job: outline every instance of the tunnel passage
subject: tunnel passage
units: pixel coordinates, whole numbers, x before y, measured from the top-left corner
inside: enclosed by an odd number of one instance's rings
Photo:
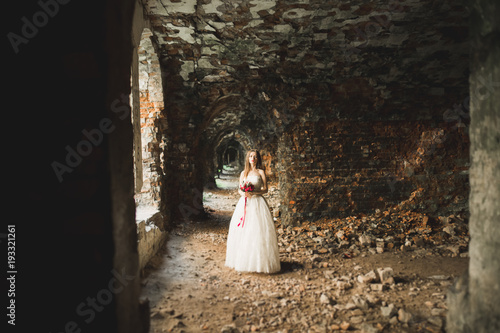
[[[221,176],[226,175],[234,177],[238,177],[240,172],[243,170],[245,161],[244,160],[246,152],[242,145],[238,141],[232,138],[225,142],[221,142],[215,149],[215,154],[214,161],[215,169],[214,175],[215,181],[217,188],[223,188],[226,186],[220,182]]]
[[[210,3],[198,5],[193,1],[163,4],[148,0],[145,4],[147,13],[154,13],[151,29],[158,43],[163,75],[169,78],[164,83],[171,144],[167,150],[171,170],[180,176],[166,183],[166,187],[180,190],[169,198],[174,213],[180,205],[199,210],[202,187],[213,178],[224,152],[218,151],[222,138],[231,132],[238,133],[241,147],[259,149],[271,181],[279,187],[282,223],[289,225],[326,218],[347,216],[387,209],[404,202],[408,207],[436,217],[456,213],[467,215],[468,178],[468,90],[467,13],[465,7],[443,4],[429,9],[427,2],[390,5],[381,0],[367,5],[355,4],[343,6],[336,2],[302,4],[300,10],[289,2],[271,1],[255,1],[255,6]]]
[[[244,149],[238,141],[233,139],[224,146],[219,146],[216,150],[217,153],[218,167],[222,161],[222,165],[228,165],[240,167],[244,164]]]
[[[236,133],[243,148],[259,148],[262,152],[266,169],[279,189],[281,225],[289,226],[326,219],[377,214],[401,208],[427,216],[436,222],[447,216],[457,216],[467,222],[469,215],[469,141],[470,111],[469,70],[468,7],[447,1],[437,3],[425,1],[387,3],[383,1],[340,3],[333,1],[319,2],[251,1],[241,3],[184,1],[180,3],[149,1],[145,2],[146,12],[154,16],[152,30],[160,44],[162,69],[169,79],[165,86],[167,112],[173,114],[172,145],[168,156],[173,159],[172,168],[182,181],[167,183],[166,187],[179,189],[171,198],[173,212],[182,204],[195,208],[189,218],[193,217],[202,205],[199,198],[205,184],[212,181],[220,163],[226,161],[221,142]]]
[[[94,2],[70,2],[35,36],[23,39],[12,59],[12,92],[26,112],[25,132],[45,143],[41,149],[20,154],[27,162],[18,164],[27,176],[37,171],[36,177],[26,177],[22,191],[31,205],[22,227],[26,243],[33,241],[27,251],[22,276],[37,276],[39,287],[19,294],[15,302],[31,307],[29,312],[45,331],[75,328],[75,307],[107,286],[115,269],[132,275],[137,273],[136,227],[134,222],[133,124],[123,121],[111,106],[127,106],[120,98],[130,93],[130,72],[135,41],[130,34],[132,20],[150,15],[153,37],[158,43],[165,98],[170,143],[164,173],[175,172],[163,185],[171,210],[178,210],[179,204],[193,205],[193,190],[202,188],[204,175],[214,175],[199,167],[204,131],[213,118],[207,113],[215,102],[233,95],[240,95],[246,112],[257,114],[265,131],[253,131],[250,144],[264,149],[266,165],[280,184],[295,184],[282,190],[283,223],[298,223],[338,213],[340,205],[350,204],[343,214],[355,214],[371,200],[364,200],[364,189],[373,189],[373,193],[412,193],[399,203],[436,217],[457,214],[471,215],[472,244],[470,278],[458,284],[455,308],[457,331],[498,331],[498,261],[493,255],[498,252],[498,133],[498,3],[493,0],[481,0],[468,7],[452,1],[372,2],[256,1],[227,2],[219,1],[131,1],[105,0],[97,10]],[[90,329],[96,332],[143,332],[148,318],[139,306],[139,280],[135,279],[97,316]],[[82,139],[82,129],[95,129],[101,119],[110,119],[116,127],[97,148],[59,182],[49,164],[66,161],[66,147],[76,147]],[[10,13],[13,34],[22,30],[19,18],[45,17],[37,1],[30,6],[24,3]],[[345,196],[332,196],[323,180],[337,170],[336,157],[344,167],[330,187],[344,191]],[[51,274],[42,275],[36,262],[44,263],[51,258]],[[469,133],[472,144],[471,198],[469,202]],[[51,220],[51,228],[39,222],[42,215]],[[291,190],[300,187],[304,196],[298,198]],[[315,212],[304,211],[304,204],[312,204]],[[401,180],[411,187],[400,192]],[[136,16],[133,8],[146,8]],[[43,307],[32,299],[45,300]],[[47,78],[58,78],[47,86]],[[54,214],[54,202],[61,208]],[[358,166],[350,171],[350,161]],[[470,76],[469,61],[474,65]],[[468,40],[469,31],[475,42]],[[240,133],[247,135],[247,126]]]

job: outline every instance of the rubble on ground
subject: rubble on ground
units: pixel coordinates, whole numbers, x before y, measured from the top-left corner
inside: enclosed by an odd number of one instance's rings
[[[373,254],[388,251],[411,251],[428,248],[437,254],[455,256],[467,257],[469,237],[467,220],[461,216],[452,215],[445,217],[441,216],[433,218],[423,214],[410,211],[393,211],[389,210],[383,212],[379,211],[371,215],[361,215],[345,218],[327,219],[311,222],[305,222],[297,227],[290,226],[285,228],[277,227],[281,242],[288,253],[300,249],[308,251],[312,254],[331,253],[338,251],[342,251],[355,256],[367,251]]]
[[[211,251],[192,254],[193,257],[202,256],[205,262],[195,276],[197,283],[194,288],[203,291],[199,301],[206,300],[211,308],[230,309],[232,320],[214,324],[215,319],[205,314],[193,317],[200,332],[283,332],[444,332],[446,321],[446,291],[456,276],[446,273],[428,270],[424,273],[409,269],[417,261],[424,265],[429,260],[467,260],[469,236],[466,216],[459,215],[433,217],[416,212],[394,209],[371,214],[302,223],[298,226],[283,227],[276,221],[282,268],[281,273],[268,275],[239,273],[224,267],[225,246],[228,214],[214,224],[199,222],[193,225],[181,226],[178,235],[188,238],[199,246],[211,246]],[[153,315],[169,323],[168,332],[189,332],[189,322],[176,313],[154,309]]]

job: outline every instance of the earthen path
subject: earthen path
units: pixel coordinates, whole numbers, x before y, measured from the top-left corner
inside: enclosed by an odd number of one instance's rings
[[[165,250],[154,258],[147,268],[142,284],[143,296],[149,299],[151,310],[151,332],[340,332],[344,330],[364,332],[442,332],[445,324],[446,309],[446,292],[454,278],[462,274],[468,266],[468,257],[452,257],[449,253],[430,248],[415,249],[408,252],[394,251],[380,253],[364,250],[354,257],[346,257],[342,251],[322,254],[314,254],[304,248],[291,251],[281,248],[282,272],[275,274],[241,274],[224,266],[226,234],[235,199],[234,191],[214,190],[206,193],[205,203],[210,213],[210,219],[200,222],[186,222],[171,232]],[[371,271],[388,267],[392,268],[394,281],[384,285],[378,280],[362,283],[360,277],[369,276]],[[278,227],[280,238],[287,232]]]

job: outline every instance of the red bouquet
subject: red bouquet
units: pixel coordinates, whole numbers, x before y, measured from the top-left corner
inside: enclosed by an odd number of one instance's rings
[[[240,189],[244,192],[251,192],[253,191],[255,187],[252,183],[247,181],[247,182],[242,183],[242,185],[240,185]]]
[[[246,181],[248,182],[244,182],[240,185],[240,189],[244,192],[250,192],[254,191],[255,186],[250,182]],[[245,201],[244,214],[242,218],[241,217],[240,221],[241,222],[237,225],[243,227],[244,225],[245,220],[246,210],[247,197],[245,197]]]

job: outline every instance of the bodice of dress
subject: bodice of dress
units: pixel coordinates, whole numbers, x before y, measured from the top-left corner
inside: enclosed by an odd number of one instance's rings
[[[255,187],[255,190],[259,190],[261,189],[263,184],[262,181],[261,177],[258,175],[250,175],[246,177],[246,181],[248,181],[252,183]]]

